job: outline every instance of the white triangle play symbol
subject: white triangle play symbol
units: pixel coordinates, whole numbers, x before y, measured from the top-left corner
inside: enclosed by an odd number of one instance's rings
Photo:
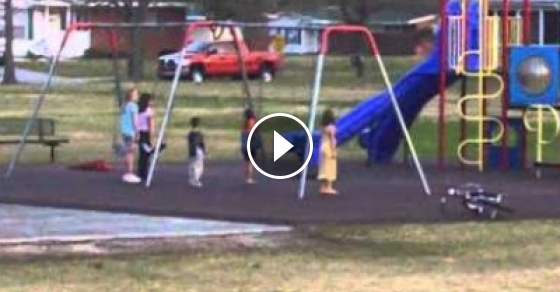
[[[274,138],[273,142],[274,146],[273,145],[274,157],[274,162],[275,162],[281,157],[294,147],[293,145],[275,131],[274,132]]]

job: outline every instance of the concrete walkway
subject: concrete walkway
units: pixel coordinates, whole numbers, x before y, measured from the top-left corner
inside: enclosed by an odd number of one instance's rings
[[[290,231],[290,227],[234,223],[222,221],[196,220],[182,218],[156,217],[88,211],[65,210],[52,208],[26,207],[13,205],[0,205],[0,244],[22,244],[52,242],[79,242],[86,241],[126,239],[142,239],[188,237],[236,235],[241,234],[256,234],[268,232],[285,232]]]
[[[25,84],[34,84],[39,85],[43,84],[46,80],[48,76],[47,71],[47,66],[45,63],[45,72],[41,72],[25,69],[16,69],[16,77],[19,82]],[[52,80],[52,84],[67,85],[80,85],[91,82],[100,81],[112,80],[112,77],[86,78],[75,78],[55,76]],[[0,80],[3,79],[4,73],[4,67],[0,67]]]

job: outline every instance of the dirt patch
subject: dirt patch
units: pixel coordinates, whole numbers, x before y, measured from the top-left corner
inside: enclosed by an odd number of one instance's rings
[[[277,233],[247,234],[220,236],[197,237],[154,238],[150,239],[129,239],[71,242],[44,242],[20,244],[8,244],[0,245],[0,257],[60,257],[74,255],[91,256],[104,255],[164,253],[199,251],[231,251],[253,249],[277,249],[307,244],[307,239],[296,232],[279,232]]]

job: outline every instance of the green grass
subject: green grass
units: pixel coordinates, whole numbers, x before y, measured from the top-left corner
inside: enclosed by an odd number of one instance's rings
[[[108,79],[80,85],[55,85],[47,96],[41,115],[57,119],[60,134],[71,137],[71,143],[60,150],[60,158],[63,163],[70,163],[97,158],[110,158],[112,141],[115,130],[116,114],[114,103],[114,84]],[[225,79],[211,81],[198,86],[185,82],[180,85],[177,92],[175,106],[168,133],[169,152],[162,158],[165,162],[185,158],[185,135],[188,129],[188,119],[195,115],[201,116],[209,141],[216,141],[209,144],[213,159],[227,159],[236,158],[238,154],[238,130],[240,126],[242,108],[247,101],[240,82]],[[310,85],[313,78],[313,57],[305,56],[286,58],[286,67],[274,83],[264,85],[252,81],[250,85],[258,109],[262,109],[261,115],[278,112],[284,112],[296,115],[306,121],[309,101]],[[384,89],[379,72],[371,60],[367,63],[369,70],[368,75],[362,80],[355,79],[347,57],[330,57],[326,63],[324,81],[322,86],[320,107],[334,107],[340,116],[370,95]],[[437,101],[429,104],[412,128],[412,137],[422,159],[433,160],[436,156],[437,126],[434,119],[437,115]],[[3,105],[0,116],[27,116],[41,86],[35,85],[1,86],[0,91]],[[112,65],[109,59],[63,62],[57,74],[70,77],[93,77],[112,76]],[[450,119],[447,125],[447,154],[452,160],[455,156],[459,134],[459,125],[457,121],[456,108],[458,85],[449,89],[447,109]],[[170,84],[166,81],[147,80],[136,84],[141,91],[155,92],[157,99],[156,106],[161,119]],[[414,65],[417,59],[397,57],[384,59],[393,80],[397,79]],[[24,155],[23,163],[42,163],[47,161],[46,149],[30,145]],[[365,157],[364,153],[355,142],[350,142],[340,150],[342,157]],[[26,62],[18,65],[37,70],[46,68],[45,62]],[[545,155],[547,159],[556,160],[554,149],[558,146],[556,142],[546,146]],[[0,161],[6,161],[14,147],[0,147]],[[147,60],[146,73],[155,71],[155,63]],[[534,155],[534,136],[529,136],[530,155]],[[476,137],[476,127],[470,124],[468,132],[469,137]],[[490,111],[498,113],[496,105],[490,104]],[[131,87],[131,82],[124,82],[123,88]],[[468,111],[475,109],[473,104]],[[476,85],[471,81],[469,87]]]
[[[162,253],[89,258],[0,258],[0,291],[84,291],[304,291],[461,292],[465,291],[552,292],[559,286],[560,234],[557,222],[517,222],[515,223],[383,226],[317,226],[300,230],[297,241],[280,248],[198,250],[189,249],[180,253]],[[98,158],[112,158],[111,141],[115,129],[116,115],[112,82],[100,80],[81,86],[56,86],[49,92],[41,116],[56,118],[60,134],[69,136],[72,142],[59,151],[61,163],[71,163]],[[183,82],[179,88],[167,138],[170,147],[163,157],[164,161],[177,161],[186,158],[185,136],[189,118],[195,115],[202,117],[212,159],[236,159],[238,154],[238,132],[241,122],[241,109],[245,101],[240,83],[229,80],[216,80],[197,86]],[[262,109],[261,115],[277,112],[286,112],[305,119],[313,70],[313,60],[308,57],[288,58],[285,70],[273,84],[262,85],[252,81],[251,88]],[[354,80],[347,58],[329,58],[321,95],[321,108],[334,107],[340,116],[366,97],[384,88],[378,73],[369,72],[365,80]],[[437,140],[437,102],[431,102],[411,129],[412,137],[422,160],[435,160]],[[40,86],[18,85],[0,87],[2,106],[0,117],[27,117]],[[78,77],[103,77],[111,75],[112,67],[108,60],[66,62],[57,71],[61,76]],[[459,133],[456,111],[458,85],[449,90],[447,134],[447,156],[454,159]],[[169,83],[147,80],[136,85],[143,91],[154,91],[157,96],[156,106],[160,120]],[[386,58],[386,64],[394,81],[413,65],[415,60],[408,58]],[[48,150],[30,145],[24,154],[23,163],[44,163],[48,161]],[[353,140],[341,149],[341,158],[366,157]],[[7,161],[14,147],[0,147],[0,163]],[[546,159],[554,160],[558,141],[546,147]],[[20,66],[32,69],[44,69],[45,63],[25,63]],[[529,135],[529,155],[534,153],[534,135]],[[476,134],[476,128],[471,124],[468,129],[469,138]],[[154,64],[147,64],[146,73],[153,73]],[[497,112],[496,106],[491,104],[490,111]]]
[[[98,77],[110,77],[114,76],[113,64],[111,60],[107,59],[95,59],[91,60],[84,60],[64,62],[57,66],[56,74],[60,76],[67,77],[95,78]],[[309,83],[313,80],[313,73],[315,69],[315,58],[311,56],[287,57],[278,83],[285,85],[289,85]],[[356,80],[348,57],[342,57],[335,56],[327,58],[325,65],[325,83],[333,84],[358,86],[367,83],[361,80]],[[409,57],[385,58],[385,66],[390,69],[389,74],[392,78],[396,78],[406,72],[410,67],[417,60]],[[382,80],[378,65],[375,59],[370,59],[365,62],[366,68],[366,74],[367,82],[382,83]],[[19,67],[27,69],[46,72],[49,65],[43,61],[31,61],[18,63]],[[155,79],[157,67],[157,60],[145,60],[144,74],[148,81]],[[121,59],[118,63],[120,73],[122,78],[126,79],[126,61]]]
[[[74,292],[107,291],[304,291],[391,292],[395,291],[422,292],[506,291],[511,292],[553,292],[558,288],[560,251],[558,221],[482,224],[414,225],[373,227],[369,226],[325,226],[301,231],[297,240],[280,248],[242,248],[209,250],[191,249],[179,252],[89,258],[35,259],[0,259],[0,291],[70,291]]]

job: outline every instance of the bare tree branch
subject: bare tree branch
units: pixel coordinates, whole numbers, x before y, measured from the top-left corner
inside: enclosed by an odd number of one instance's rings
[[[371,14],[386,8],[391,1],[385,0],[378,0],[374,1],[370,0],[338,0],[338,4],[343,18],[344,22],[351,24],[359,24],[361,25],[366,24]]]

